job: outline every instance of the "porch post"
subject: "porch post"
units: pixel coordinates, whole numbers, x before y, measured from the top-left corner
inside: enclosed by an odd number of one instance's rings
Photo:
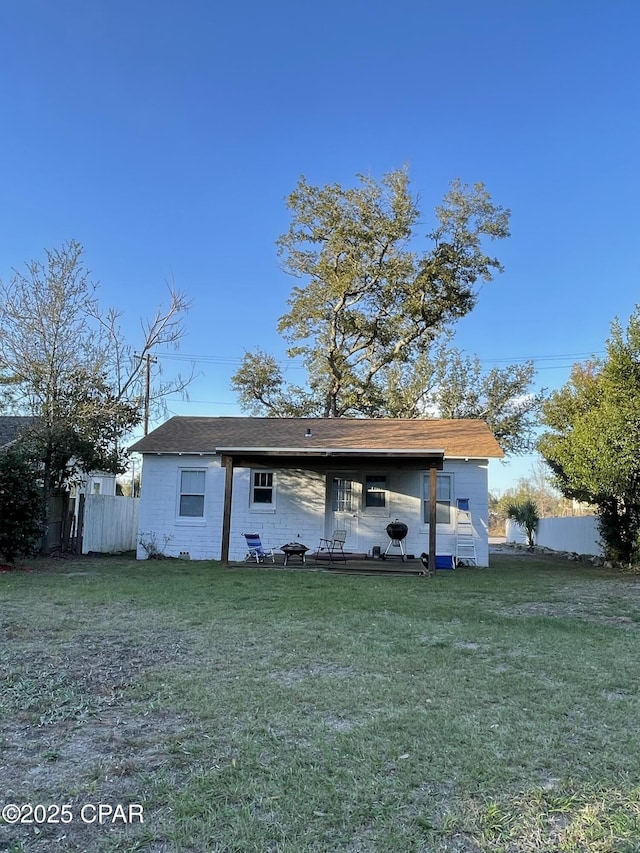
[[[221,559],[223,563],[228,563],[229,559],[232,496],[233,484],[233,457],[229,456],[223,455],[221,460],[222,466],[225,470],[225,480],[223,506],[222,533],[221,548]]]
[[[429,497],[429,548],[428,552],[429,574],[433,576],[436,570],[436,528],[437,508],[436,504],[437,494],[437,469],[434,465],[430,468]]]

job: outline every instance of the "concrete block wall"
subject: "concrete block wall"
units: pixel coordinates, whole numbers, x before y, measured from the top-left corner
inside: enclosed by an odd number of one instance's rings
[[[237,469],[234,476],[232,508],[232,523],[230,539],[230,560],[243,560],[246,550],[243,533],[259,532],[263,544],[276,550],[282,545],[292,541],[299,541],[314,550],[324,532],[325,480],[323,474],[299,469],[277,471],[275,478],[275,506],[255,508],[250,505],[250,469]]]
[[[459,498],[469,498],[474,531],[478,566],[488,566],[488,466],[484,463],[446,461],[442,472],[453,476],[453,502],[449,524],[439,524],[437,528],[436,547],[438,554],[455,554],[456,542],[456,526],[455,501]],[[417,555],[428,551],[429,525],[422,522],[423,481],[425,472],[407,472],[397,471],[391,478],[392,491],[389,518],[381,527],[384,550],[389,541],[385,531],[386,525],[397,518],[410,528],[405,543],[405,551]]]
[[[182,553],[188,553],[192,559],[219,559],[221,550],[222,519],[224,491],[224,473],[218,457],[202,456],[145,455],[142,472],[137,559],[146,559],[147,553],[139,541],[154,541],[161,552],[167,556],[177,557]],[[180,470],[185,469],[205,471],[205,501],[204,518],[185,519],[178,516]]]

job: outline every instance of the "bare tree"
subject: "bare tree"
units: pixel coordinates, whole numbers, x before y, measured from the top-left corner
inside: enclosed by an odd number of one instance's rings
[[[143,407],[146,434],[151,409],[158,414],[164,413],[166,397],[173,394],[181,394],[186,396],[188,387],[195,377],[193,365],[188,375],[178,374],[169,380],[163,379],[162,367],[154,353],[161,347],[173,347],[177,349],[185,333],[185,317],[192,304],[184,292],[178,291],[172,281],[167,283],[169,299],[167,305],[160,305],[151,319],[141,320],[141,337],[137,346],[133,346],[124,340],[120,324],[123,313],[112,308],[103,314],[97,305],[93,306],[92,316],[97,320],[108,343],[107,358],[110,373],[119,399],[132,401]]]
[[[15,270],[10,282],[0,282],[0,372],[9,379],[13,411],[33,416],[34,421],[27,440],[42,464],[44,496],[50,495],[81,472],[98,469],[117,473],[124,465],[123,439],[143,418],[145,399],[160,403],[166,394],[186,389],[189,379],[180,377],[170,382],[150,382],[147,394],[145,369],[156,346],[177,345],[184,333],[184,317],[190,305],[186,297],[171,286],[169,307],[159,308],[151,320],[142,322],[142,340],[137,348],[125,341],[118,323],[121,313],[112,309],[103,314],[97,299],[98,288],[83,263],[83,247],[73,240],[45,253],[45,261],[29,261],[24,272]]]

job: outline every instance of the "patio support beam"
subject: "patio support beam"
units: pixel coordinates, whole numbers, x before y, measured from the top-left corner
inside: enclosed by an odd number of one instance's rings
[[[225,480],[223,506],[222,533],[221,548],[221,559],[223,563],[229,563],[229,557],[232,497],[233,485],[233,456],[223,455],[221,458],[221,464],[225,471]]]
[[[429,535],[428,558],[429,567],[428,570],[431,576],[435,576],[436,566],[436,531],[437,507],[436,503],[437,497],[437,468],[433,465],[430,469],[429,496]]]

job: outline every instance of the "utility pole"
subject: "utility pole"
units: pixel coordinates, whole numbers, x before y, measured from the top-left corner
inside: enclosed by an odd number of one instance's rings
[[[137,356],[142,362],[143,358],[146,362],[145,375],[144,415],[144,435],[148,435],[150,411],[150,391],[151,365],[157,363],[157,358],[148,353],[143,356]]]
[[[148,435],[150,405],[150,386],[151,364],[157,364],[157,358],[152,356],[147,352],[146,357],[145,395],[144,427],[144,435]]]

